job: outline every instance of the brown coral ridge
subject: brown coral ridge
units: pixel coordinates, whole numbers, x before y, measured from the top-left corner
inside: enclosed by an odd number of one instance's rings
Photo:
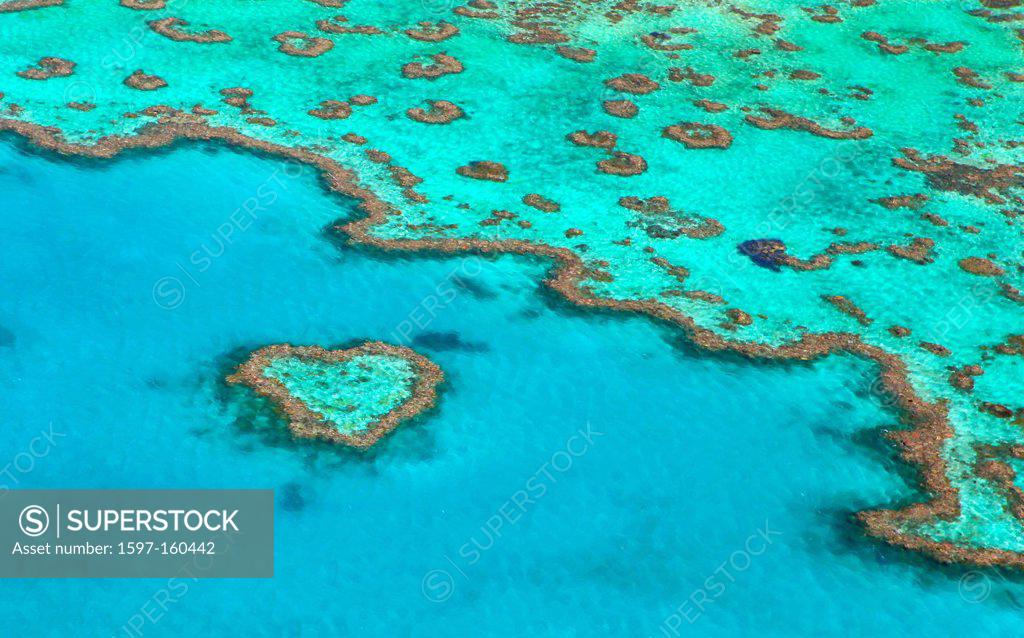
[[[931,42],[923,41],[922,39],[914,38],[910,42],[920,43],[924,49],[933,53],[957,53],[965,49],[966,43],[961,41],[956,41],[944,43]]]
[[[597,53],[594,49],[579,47],[573,47],[562,45],[555,48],[556,53],[562,57],[580,63],[587,63],[592,62],[595,58]]]
[[[509,3],[515,11],[510,25],[518,30],[506,38],[510,43],[537,45],[560,44],[567,42],[570,38],[560,30],[560,26],[570,21],[573,17],[575,9],[571,2],[558,1],[560,2],[527,2]],[[493,3],[488,0],[486,4],[493,7]]]
[[[462,17],[482,19],[496,19],[500,17],[500,14],[493,10],[498,6],[489,0],[471,0],[464,6],[458,6],[452,9],[453,13]]]
[[[822,78],[820,73],[804,69],[797,69],[789,73],[789,78],[793,80],[811,81]]]
[[[979,276],[992,277],[1001,276],[1005,274],[1005,270],[990,260],[985,258],[977,257],[967,257],[959,260],[958,264],[961,269],[968,273]]]
[[[609,131],[600,130],[593,133],[589,133],[584,130],[578,130],[566,136],[567,139],[576,145],[581,146],[600,148],[610,150],[616,146],[617,142],[617,135]]]
[[[1024,356],[1024,334],[1017,335],[1010,335],[1004,343],[999,344],[993,348],[998,354],[1010,356],[1015,355]]]
[[[503,182],[507,181],[509,173],[506,167],[499,163],[491,161],[474,161],[466,165],[458,167],[456,171],[460,176],[475,179],[488,181]]]
[[[853,85],[849,87],[852,91],[849,95],[851,98],[865,101],[870,99],[875,92],[866,87],[858,85]]]
[[[780,263],[796,271],[809,271],[824,270],[830,268],[834,262],[835,255],[860,255],[880,249],[877,244],[866,241],[857,242],[844,242],[832,243],[825,249],[824,253],[817,253],[806,259],[801,259],[788,254],[784,254]],[[853,261],[855,265],[859,262]]]
[[[429,124],[447,124],[464,116],[463,110],[457,105],[449,101],[443,100],[428,100],[427,102],[430,106],[429,110],[418,107],[406,109],[406,114],[409,118],[417,122]]]
[[[1009,462],[1002,460],[1003,457],[1010,457],[1017,460],[1024,460],[1024,447],[1010,444],[994,445],[976,444],[977,459],[974,469],[976,475],[990,482],[1003,492],[1008,513],[1020,519],[1024,519],[1024,491],[1017,486],[1017,473]]]
[[[394,209],[359,184],[357,175],[331,159],[305,149],[288,147],[252,138],[230,127],[212,127],[203,123],[187,125],[170,123],[147,127],[134,136],[105,136],[89,146],[67,142],[58,130],[18,120],[0,119],[0,129],[21,135],[39,147],[59,154],[111,158],[128,149],[166,147],[178,140],[214,140],[308,164],[322,172],[327,188],[358,200],[365,217],[336,228],[355,242],[389,250],[528,254],[552,260],[556,264],[544,284],[581,307],[641,313],[681,329],[694,344],[711,352],[733,352],[753,359],[809,361],[844,352],[876,362],[880,368],[878,389],[891,397],[906,428],[886,435],[899,446],[902,458],[918,468],[921,485],[929,500],[898,509],[867,510],[857,515],[867,533],[900,547],[923,552],[939,561],[1024,567],[1024,556],[1008,551],[962,547],[903,532],[903,528],[937,518],[950,519],[960,515],[959,491],[947,479],[947,466],[942,454],[945,442],[953,436],[946,402],[930,403],[918,394],[910,382],[908,368],[900,357],[848,333],[804,333],[799,339],[779,345],[730,340],[713,331],[699,326],[691,316],[654,299],[612,299],[597,296],[579,284],[586,279],[588,270],[580,257],[569,249],[519,240],[450,239],[444,238],[384,239],[371,234],[373,228],[387,221]]]
[[[1024,293],[1010,284],[1005,282],[1000,284],[1000,294],[1011,301],[1021,304],[1024,304]]]
[[[243,384],[272,401],[288,421],[288,427],[296,437],[319,439],[365,449],[370,447],[400,424],[433,407],[436,401],[436,388],[444,379],[440,368],[424,356],[406,347],[379,342],[368,342],[354,348],[342,350],[328,350],[315,346],[292,346],[288,344],[276,344],[262,348],[252,353],[247,361],[241,364],[235,373],[226,377],[226,382],[232,385]],[[355,357],[367,355],[399,357],[411,363],[416,372],[416,379],[409,399],[379,418],[362,431],[351,433],[340,432],[323,415],[313,410],[289,392],[285,385],[276,379],[264,376],[263,372],[275,359],[289,358],[330,363],[342,363]]]
[[[639,110],[635,103],[629,100],[608,100],[603,102],[602,106],[604,111],[610,115],[617,117],[628,119],[636,116]]]
[[[156,90],[168,86],[167,82],[157,75],[147,74],[139,68],[122,81],[125,85],[137,90],[148,91]]]
[[[348,102],[336,100],[322,100],[317,108],[309,110],[308,114],[314,117],[325,120],[342,120],[348,118],[352,113],[352,107]]]
[[[941,43],[930,42],[922,38],[915,37],[907,40],[908,44],[918,46],[927,51],[938,54],[958,53],[964,49],[967,43],[960,41]],[[887,36],[873,31],[866,31],[861,34],[862,39],[875,42],[879,50],[885,53],[893,55],[900,55],[910,51],[910,46],[902,44],[895,44],[890,42]]]
[[[240,109],[243,114],[253,114],[264,113],[264,111],[253,109],[248,101],[254,94],[253,90],[243,87],[231,87],[220,90],[219,93],[223,96],[222,102],[230,106]]]
[[[667,259],[663,257],[653,257],[650,261],[664,270],[668,274],[674,278],[679,284],[685,284],[691,273],[686,267],[679,265],[673,264]]]
[[[726,104],[706,99],[700,99],[693,101],[694,105],[710,113],[717,113],[725,111],[729,108]]]
[[[195,120],[183,111],[166,105],[155,105],[144,108],[137,113],[130,113],[125,115],[125,117],[132,118],[141,115],[158,118],[163,121],[171,121],[176,119],[178,121],[191,121]]]
[[[757,265],[775,271],[780,271],[783,265],[795,271],[802,272],[825,270],[832,266],[837,255],[850,254],[855,255],[870,252],[878,249],[878,245],[873,243],[864,241],[856,242],[834,243],[830,244],[823,253],[817,253],[806,259],[801,259],[787,253],[787,247],[783,241],[778,239],[755,239],[745,241],[738,245],[739,252],[748,257]]]
[[[719,325],[726,329],[734,330],[738,327],[743,327],[753,325],[753,319],[750,314],[738,308],[728,308],[725,313],[730,322],[721,324]]]
[[[263,116],[264,117],[250,117],[245,120],[249,123],[254,124],[262,126],[271,127],[276,126],[277,121],[272,118]]]
[[[459,28],[443,20],[436,23],[426,21],[418,23],[418,28],[412,28],[405,30],[405,34],[409,37],[415,40],[427,42],[438,42],[446,40],[459,34]]]
[[[738,15],[745,20],[753,20],[758,22],[752,29],[753,34],[756,36],[762,35],[771,36],[781,29],[781,24],[783,17],[777,14],[769,13],[758,13],[747,11],[731,4],[728,10],[732,13]]]
[[[166,8],[166,0],[120,0],[120,5],[124,7],[136,10],[160,10]]]
[[[898,325],[894,325],[887,329],[889,333],[898,338],[904,338],[912,334],[912,331],[908,328],[904,326]]]
[[[775,39],[775,45],[777,49],[787,52],[795,52],[804,51],[803,47],[789,41],[782,39]]]
[[[681,236],[700,240],[712,238],[722,234],[726,229],[719,221],[712,218],[689,214],[681,211],[672,210],[669,200],[663,196],[655,196],[645,199],[635,196],[622,196],[617,203],[627,209],[641,213],[646,217],[642,221],[632,225],[639,225],[643,227],[646,234],[653,239],[675,239]]]
[[[597,164],[597,168],[600,172],[623,177],[639,175],[647,170],[647,164],[644,158],[638,155],[619,151],[613,153],[611,157],[601,160]]]
[[[645,199],[637,196],[623,196],[618,200],[618,204],[626,209],[647,214],[669,213],[671,209],[671,204],[667,197],[661,196],[654,196]]]
[[[628,73],[611,79],[605,80],[604,84],[610,88],[620,92],[641,95],[648,94],[661,88],[659,84],[649,78],[645,75],[636,73]]]
[[[872,242],[862,241],[852,242],[833,243],[829,245],[825,252],[829,255],[850,254],[857,255],[878,250],[879,246]]]
[[[8,0],[0,3],[0,13],[4,13],[17,12],[63,5],[64,0]]]
[[[936,356],[943,357],[949,357],[952,353],[946,346],[932,342],[921,341],[918,346]]]
[[[957,79],[957,83],[973,88],[988,90],[992,88],[991,84],[981,78],[979,74],[970,68],[962,66],[957,66],[952,71]]]
[[[933,262],[932,252],[935,245],[935,241],[929,238],[921,237],[915,237],[908,246],[892,245],[887,248],[888,252],[894,256],[904,259],[912,261],[920,265],[925,265]]]
[[[804,117],[796,116],[779,109],[763,107],[759,110],[768,117],[760,117],[749,114],[744,118],[746,122],[759,128],[769,130],[786,129],[807,132],[817,136],[835,140],[861,140],[869,138],[873,135],[873,131],[867,127],[856,126],[848,130],[837,130],[827,128],[814,121]],[[850,125],[856,124],[851,119]]]
[[[540,211],[548,213],[555,213],[561,210],[560,204],[541,195],[536,193],[532,193],[525,195],[522,199],[523,203]]]
[[[35,80],[45,80],[56,77],[64,77],[72,75],[76,66],[76,62],[57,57],[42,57],[34,66],[16,73],[20,78]]]
[[[870,200],[890,210],[895,210],[901,208],[908,208],[914,210],[920,209],[927,201],[928,197],[923,194],[914,194],[910,195],[891,196]]]
[[[956,192],[981,198],[993,204],[1005,204],[1006,200],[1002,195],[1007,195],[1010,189],[1024,186],[1024,167],[1008,164],[996,164],[989,168],[981,168],[966,164],[956,162],[945,156],[939,155],[924,157],[915,149],[903,148],[902,152],[905,157],[892,159],[893,164],[903,169],[923,173],[930,185],[939,190]]]
[[[151,21],[147,23],[154,32],[177,42],[210,43],[226,43],[232,41],[232,37],[223,31],[212,29],[200,32],[192,32],[182,29],[188,26],[189,22],[177,17],[168,17]]]
[[[456,74],[461,73],[464,69],[463,63],[454,57],[441,52],[432,56],[433,63],[428,65],[418,62],[410,62],[404,65],[401,70],[403,76],[408,79],[417,79],[424,78],[429,80],[433,80],[448,74]]]
[[[272,40],[278,43],[278,51],[293,56],[310,58],[319,56],[333,49],[334,43],[331,39],[310,36],[303,32],[295,31],[286,31],[273,36]]]
[[[374,96],[363,94],[358,94],[350,97],[348,101],[352,106],[369,106],[377,103],[378,99]]]
[[[716,219],[708,217],[700,217],[693,226],[682,230],[682,234],[692,239],[709,239],[721,235],[725,230],[724,225]]]
[[[654,51],[667,52],[675,52],[694,49],[694,45],[688,43],[672,42],[673,35],[687,35],[696,31],[694,29],[678,28],[672,28],[668,33],[660,32],[654,32],[642,35],[640,39],[643,44]]]
[[[1000,419],[1009,419],[1014,418],[1015,414],[1020,415],[1022,423],[1024,423],[1024,407],[1015,413],[1013,409],[1001,404],[989,402],[981,402],[976,406],[979,412],[993,416]]]
[[[852,301],[848,298],[842,295],[822,295],[822,299],[834,306],[838,310],[854,318],[862,325],[867,326],[874,322],[868,317],[864,311]]]
[[[514,44],[536,45],[555,44],[563,44],[571,40],[568,36],[557,29],[549,26],[545,26],[537,23],[520,23],[519,25],[522,30],[511,34],[506,37],[507,41]]]
[[[378,27],[370,25],[346,25],[348,19],[344,16],[339,15],[329,20],[320,20],[316,22],[317,28],[323,32],[332,34],[379,35],[384,33]]]
[[[491,212],[490,217],[479,222],[479,226],[497,226],[506,220],[515,220],[519,215],[506,210],[495,210]]]
[[[830,5],[822,5],[816,9],[814,8],[802,7],[803,11],[811,15],[811,20],[817,22],[827,24],[834,24],[843,22],[843,21],[836,8]]]
[[[682,68],[674,67],[669,69],[669,80],[673,82],[679,82],[688,81],[692,86],[699,87],[707,87],[712,86],[716,80],[715,75],[699,73],[691,67]]]
[[[729,131],[720,126],[690,122],[683,122],[666,127],[662,132],[663,137],[679,142],[692,149],[705,149],[709,148],[726,149],[731,145],[733,138]]]
[[[968,365],[961,368],[952,368],[950,376],[948,380],[950,385],[957,389],[968,393],[973,392],[975,385],[974,377],[984,375],[984,370],[978,365]]]

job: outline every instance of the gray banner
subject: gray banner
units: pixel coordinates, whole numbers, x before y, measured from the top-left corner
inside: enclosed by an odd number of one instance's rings
[[[268,578],[273,576],[273,537],[274,499],[272,490],[14,490],[0,496],[0,578],[138,578],[159,577],[200,578]]]

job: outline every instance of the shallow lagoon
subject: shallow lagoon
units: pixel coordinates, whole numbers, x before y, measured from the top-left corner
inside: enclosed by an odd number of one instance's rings
[[[222,149],[192,146],[105,163],[43,158],[7,141],[0,148],[1,233],[0,328],[4,466],[52,424],[54,444],[25,471],[7,469],[7,487],[249,487],[277,489],[276,576],[272,581],[195,581],[163,611],[152,602],[166,581],[10,581],[0,606],[9,623],[34,635],[208,635],[230,631],[252,635],[660,635],[837,634],[1008,631],[1020,623],[1015,590],[992,572],[958,581],[962,574],[860,536],[848,513],[911,498],[906,471],[876,433],[895,419],[869,394],[872,366],[846,358],[807,365],[766,365],[694,354],[673,330],[642,318],[573,309],[540,286],[547,264],[516,258],[394,256],[352,248],[325,230],[346,212],[345,202],[324,194],[311,171],[300,174],[277,161]],[[440,364],[447,378],[437,410],[403,426],[368,455],[291,440],[264,402],[223,385],[223,376],[253,348],[275,342],[339,346],[365,338],[407,343]],[[495,531],[486,527],[520,489],[535,495]],[[263,206],[243,231],[233,212],[257,194]],[[154,618],[134,632],[127,626],[145,607]],[[440,306],[430,301],[455,280],[455,296]],[[747,543],[767,527],[770,544]],[[665,622],[682,605],[687,620]],[[707,598],[702,610],[684,602]]]

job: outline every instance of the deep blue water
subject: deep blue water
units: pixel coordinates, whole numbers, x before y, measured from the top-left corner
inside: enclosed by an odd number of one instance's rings
[[[980,604],[975,581],[957,582],[965,571],[945,569],[861,537],[848,518],[851,511],[912,498],[907,472],[877,435],[895,419],[868,394],[872,366],[848,358],[807,365],[767,365],[696,354],[669,328],[638,317],[588,312],[569,307],[539,286],[547,264],[518,258],[394,256],[348,247],[324,229],[348,212],[347,203],[324,193],[314,175],[247,154],[194,146],[104,163],[52,159],[7,142],[0,145],[0,416],[0,465],[8,465],[42,431],[54,431],[48,452],[0,476],[6,487],[131,488],[272,488],[276,490],[276,577],[267,581],[195,581],[163,609],[153,603],[166,581],[3,581],[0,614],[20,635],[145,636],[203,635],[628,636],[842,635],[1006,631],[1020,625],[1014,585],[998,582]],[[364,338],[410,344],[437,362],[448,375],[438,409],[393,434],[368,455],[290,440],[260,401],[222,384],[223,375],[251,349],[273,342],[335,346]],[[520,489],[535,497],[495,524]],[[263,208],[235,214],[253,196]]]

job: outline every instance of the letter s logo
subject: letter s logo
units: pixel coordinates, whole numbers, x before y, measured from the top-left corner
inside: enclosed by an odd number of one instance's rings
[[[30,537],[36,537],[40,536],[46,532],[49,526],[49,516],[45,509],[37,505],[31,505],[24,508],[19,516],[19,526],[24,534]]]

